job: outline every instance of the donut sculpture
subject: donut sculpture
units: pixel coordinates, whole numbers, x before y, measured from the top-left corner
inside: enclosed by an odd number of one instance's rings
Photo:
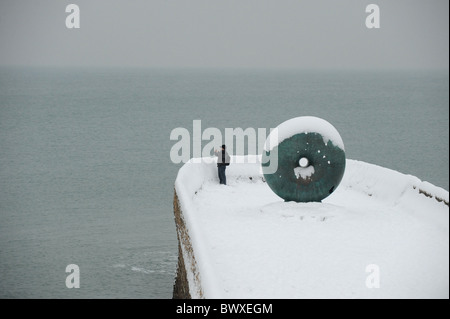
[[[266,141],[265,148],[262,155],[262,170],[266,181],[271,189],[280,197],[286,201],[305,202],[319,202],[335,191],[341,181],[344,174],[346,160],[343,142],[338,132],[328,121],[315,117],[306,116],[291,119],[279,125],[269,136]]]

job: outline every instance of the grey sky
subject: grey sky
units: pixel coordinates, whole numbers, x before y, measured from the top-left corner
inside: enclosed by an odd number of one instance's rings
[[[449,0],[192,0],[39,0],[0,0],[0,65],[108,66],[189,67],[342,68],[449,68]],[[371,2],[381,7],[381,29],[368,29],[365,25],[366,14],[365,9]],[[65,8],[70,2],[80,6],[81,29],[67,29],[65,25],[66,13]]]

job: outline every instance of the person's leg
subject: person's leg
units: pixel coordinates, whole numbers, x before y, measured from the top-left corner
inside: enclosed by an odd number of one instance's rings
[[[220,184],[222,184],[222,179],[221,166],[218,166],[218,175]]]
[[[219,176],[220,184],[226,184],[225,170],[225,166],[219,166]]]
[[[226,182],[226,172],[225,174],[226,170],[226,166],[223,166],[223,178],[222,176],[223,183],[224,185],[228,184]]]

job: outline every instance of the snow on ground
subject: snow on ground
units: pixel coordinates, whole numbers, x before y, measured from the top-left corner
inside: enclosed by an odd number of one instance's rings
[[[448,191],[419,180],[415,177],[364,162],[348,160],[343,180],[335,192],[320,203],[301,203],[285,202],[274,194],[259,174],[259,163],[231,164],[227,170],[227,186],[219,185],[214,160],[205,158],[202,164],[188,163],[180,169],[175,185],[191,240],[205,298],[449,298],[449,220]],[[257,157],[248,157],[246,162],[255,162]],[[368,288],[372,285],[378,283],[380,288]]]

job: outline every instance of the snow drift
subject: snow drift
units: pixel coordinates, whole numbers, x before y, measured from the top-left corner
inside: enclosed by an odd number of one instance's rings
[[[203,158],[201,163],[187,163],[180,169],[175,183],[176,205],[179,215],[177,225],[180,247],[180,256],[184,261],[187,283],[191,298],[449,298],[449,192],[409,175],[364,162],[347,159],[345,174],[341,183],[335,192],[320,203],[301,203],[285,202],[275,195],[263,180],[257,155],[240,158],[234,157],[227,171],[228,186],[218,185],[217,171],[215,159]]]

